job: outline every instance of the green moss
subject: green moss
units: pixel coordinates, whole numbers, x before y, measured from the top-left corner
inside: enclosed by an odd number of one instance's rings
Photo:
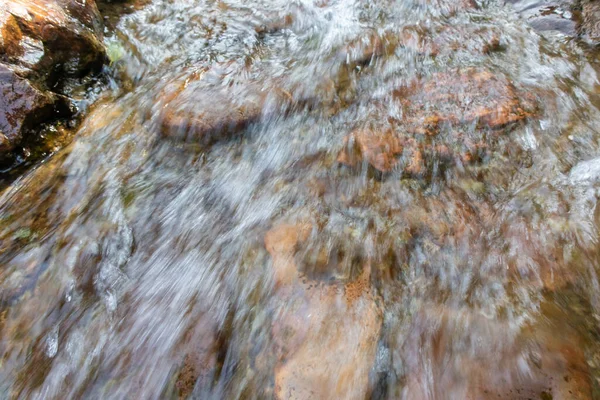
[[[32,235],[32,231],[28,228],[19,228],[14,234],[14,239],[19,240],[25,240],[29,239]]]
[[[107,55],[109,59],[111,64],[115,64],[123,58],[125,54],[125,50],[123,46],[118,42],[114,41],[115,42],[111,42],[107,43],[106,47]]]

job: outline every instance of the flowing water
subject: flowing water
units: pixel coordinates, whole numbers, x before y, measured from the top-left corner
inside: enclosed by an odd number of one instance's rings
[[[5,398],[164,398],[533,399],[600,399],[600,297],[597,199],[600,194],[599,65],[592,50],[555,32],[538,35],[508,6],[489,0],[479,4],[449,0],[226,0],[154,0],[121,17],[107,40],[115,83],[91,111],[70,145],[9,186],[0,197],[0,388]]]

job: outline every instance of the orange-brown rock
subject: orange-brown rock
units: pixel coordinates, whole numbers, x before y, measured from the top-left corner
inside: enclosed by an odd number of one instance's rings
[[[409,85],[396,89],[394,96],[402,106],[405,120],[399,122],[411,124],[413,132],[435,134],[442,124],[460,125],[475,124],[479,127],[496,129],[505,127],[514,123],[525,119],[533,113],[532,107],[528,102],[522,103],[521,97],[513,85],[503,75],[496,75],[484,70],[468,69],[455,74],[447,73],[436,74],[424,80],[413,82]]]
[[[322,284],[308,280],[300,281],[294,258],[298,243],[306,238],[308,227],[303,225],[282,225],[271,230],[265,237],[265,244],[272,258],[277,290],[278,301],[284,304],[273,328],[273,335],[281,350],[280,358],[275,370],[275,395],[277,399],[333,398],[364,399],[370,391],[369,373],[373,365],[381,326],[382,315],[370,286],[370,266],[366,264],[359,278],[343,286]]]
[[[421,363],[418,357],[409,361],[403,397],[408,399],[461,398],[472,400],[513,399],[564,399],[586,400],[592,398],[590,371],[586,362],[582,337],[565,322],[566,318],[563,313],[560,320],[550,320],[548,315],[541,316],[529,326],[517,331],[504,321],[488,318],[472,310],[459,310],[446,307],[427,305],[423,314],[414,318],[406,346],[413,346],[427,353],[422,358],[426,363]],[[479,336],[486,346],[472,344]],[[558,326],[562,335],[554,334]]]
[[[338,162],[350,166],[356,166],[363,162],[382,172],[389,172],[397,166],[402,155],[407,155],[404,165],[404,171],[414,175],[422,174],[430,157],[444,161],[454,158],[463,162],[472,162],[479,159],[479,153],[486,151],[489,144],[474,137],[474,132],[481,131],[481,138],[495,135],[534,114],[535,106],[530,97],[520,94],[507,78],[484,71],[471,69],[451,74],[436,74],[425,80],[414,81],[397,88],[391,95],[401,110],[402,118],[385,116],[386,107],[380,107],[370,119],[375,121],[388,119],[392,126],[381,132],[368,129],[358,129],[345,137],[343,148],[338,156]]]
[[[81,2],[74,0],[10,0],[0,4],[0,54],[2,61],[11,63],[24,69],[27,76],[52,86],[52,82],[46,80],[56,80],[57,67],[61,68],[60,73],[79,76],[95,68],[99,68],[105,60],[105,51],[102,42],[102,21],[94,1]]]
[[[378,132],[366,129],[362,129],[355,131],[344,139],[344,146],[338,157],[338,162],[352,167],[359,166],[362,162],[366,162],[381,172],[389,172],[397,165],[397,157],[403,152],[403,145],[397,135],[390,131]]]

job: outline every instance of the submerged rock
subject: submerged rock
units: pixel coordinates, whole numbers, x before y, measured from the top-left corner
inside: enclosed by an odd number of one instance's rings
[[[469,26],[446,26],[434,28],[428,28],[418,25],[407,25],[398,30],[389,30],[382,32],[372,31],[368,34],[351,41],[339,51],[337,55],[339,60],[348,63],[351,67],[368,64],[374,60],[387,57],[402,49],[424,57],[428,56],[433,57],[462,50],[466,50],[473,54],[485,54],[501,49],[500,41],[501,35],[498,29],[478,27],[474,29]],[[463,39],[468,36],[468,40]]]
[[[512,5],[516,12],[527,21],[532,28],[539,32],[558,32],[568,36],[575,36],[577,32],[577,23],[572,10],[574,4],[574,0],[507,0],[507,3]]]
[[[280,349],[280,356],[275,371],[275,398],[281,399],[331,398],[364,399],[370,391],[369,373],[373,365],[382,323],[382,311],[370,286],[370,266],[367,262],[359,278],[342,286],[325,284],[305,279],[301,281],[294,258],[298,245],[308,237],[310,230],[309,225],[281,225],[269,231],[265,237],[265,245],[272,258],[278,299],[284,302],[284,306],[273,327],[272,333]]]
[[[461,71],[457,74],[446,73],[433,75],[425,80],[420,80],[408,86],[398,88],[394,93],[394,97],[400,103],[406,117],[402,122],[408,122],[413,132],[434,135],[438,133],[444,124],[455,125],[462,124],[466,125],[473,124],[480,128],[500,129],[520,121],[532,114],[532,107],[528,104],[523,102],[513,85],[504,76],[494,74],[488,71],[471,70]]]
[[[422,173],[423,155],[433,154],[437,159],[459,158],[464,162],[473,161],[479,151],[488,147],[484,140],[487,134],[497,134],[535,113],[535,102],[530,98],[519,93],[513,85],[503,76],[473,69],[461,71],[457,74],[442,73],[436,74],[425,80],[419,80],[397,88],[392,94],[393,103],[402,111],[387,115],[379,115],[389,111],[384,107],[379,107],[378,114],[364,122],[388,120],[391,127],[383,128],[383,133],[377,133],[380,129],[358,129],[344,139],[344,147],[338,156],[338,162],[350,166],[355,166],[365,161],[380,172],[389,172],[397,165],[399,156],[406,153],[410,159],[407,163],[407,171]],[[436,144],[427,140],[431,137],[436,137]]]
[[[593,399],[590,372],[584,352],[585,345],[581,334],[567,324],[569,317],[562,311],[558,312],[560,319],[549,319],[547,314],[518,330],[500,319],[489,319],[478,311],[442,306],[427,305],[422,312],[414,317],[404,344],[426,353],[407,360],[407,376],[402,398],[461,398],[473,400],[510,399]],[[505,336],[499,336],[482,347],[468,340],[463,341],[457,332],[469,332],[469,338],[494,338],[494,332],[506,332]],[[493,373],[486,366],[490,363],[494,364]],[[561,335],[556,335],[556,328],[560,328]]]
[[[287,113],[294,102],[291,94],[270,82],[263,83],[242,76],[233,68],[218,65],[208,70],[185,75],[176,79],[163,90],[158,107],[158,124],[163,135],[174,139],[209,145],[221,140],[234,136],[253,123]]]
[[[380,133],[369,130],[357,130],[344,139],[344,148],[338,156],[338,162],[349,166],[356,167],[361,163],[366,162],[381,172],[389,172],[397,165],[397,156],[401,155],[403,150],[403,146],[399,138],[390,131]]]

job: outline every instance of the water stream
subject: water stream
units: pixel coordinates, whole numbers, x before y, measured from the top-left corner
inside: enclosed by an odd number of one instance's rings
[[[599,65],[595,53],[571,38],[534,32],[511,7],[493,1],[417,0],[225,0],[153,0],[121,18],[107,41],[114,62],[110,69],[117,82],[94,107],[70,145],[9,186],[0,196],[0,390],[8,398],[160,399],[165,398],[322,399],[585,399],[600,398],[600,296],[597,198],[600,193],[600,126]]]

